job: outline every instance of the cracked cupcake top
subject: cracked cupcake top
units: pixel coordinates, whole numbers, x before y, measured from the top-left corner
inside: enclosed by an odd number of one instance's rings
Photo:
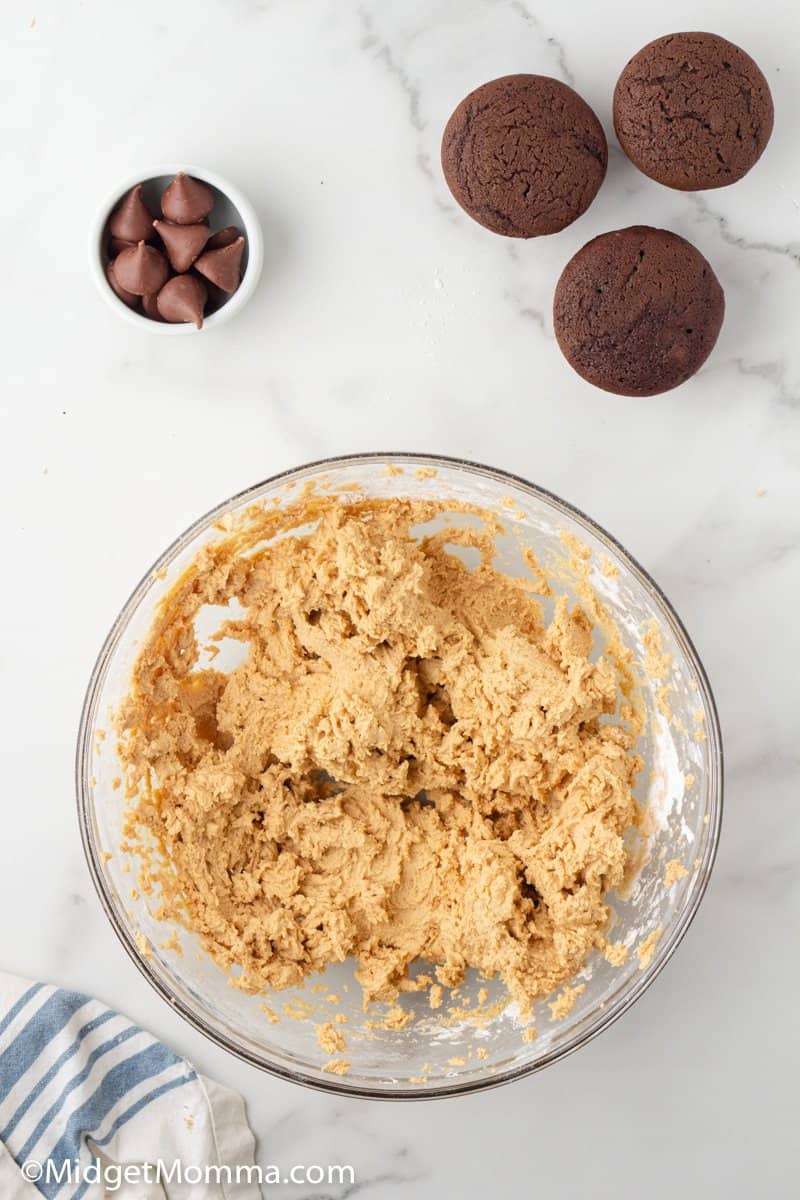
[[[607,391],[628,396],[646,396],[664,392],[688,380],[703,364],[716,343],[724,315],[724,293],[709,263],[691,243],[670,231],[644,226],[634,226],[600,235],[586,244],[567,264],[556,287],[553,310],[555,335],[566,360],[585,380]]]
[[[768,82],[754,61],[737,46],[712,33],[692,32],[667,35],[644,46],[626,65],[616,85],[613,104],[614,127],[623,150],[638,169],[656,181],[673,188],[688,191],[722,187],[741,179],[760,158],[773,129],[773,106]]]
[[[522,74],[503,77],[482,85],[466,97],[454,111],[444,131],[441,154],[444,176],[455,198],[471,217],[494,232],[513,237],[528,238],[556,232],[570,224],[588,208],[603,181],[608,160],[604,131],[592,110],[572,88],[557,80],[543,76]]]

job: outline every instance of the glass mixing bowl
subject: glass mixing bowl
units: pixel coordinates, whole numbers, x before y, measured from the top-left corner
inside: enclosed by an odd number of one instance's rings
[[[197,1029],[237,1056],[280,1077],[340,1094],[380,1098],[421,1099],[472,1092],[525,1076],[569,1054],[614,1022],[643,993],[671,957],[699,906],[714,862],[722,809],[722,749],[717,713],[705,671],[677,615],[654,582],[613,538],[567,503],[522,479],[476,464],[433,456],[374,454],[331,459],[278,475],[237,495],[200,519],[164,552],[132,594],[106,640],[92,674],[82,715],[77,754],[77,788],[81,831],[90,870],[104,908],[123,946],[152,986]],[[402,996],[403,1007],[414,1009],[417,1017],[404,1029],[382,1027],[380,1010],[364,1014],[352,962],[335,965],[301,989],[250,997],[229,986],[225,973],[198,949],[197,939],[181,927],[155,920],[119,853],[124,805],[115,739],[109,735],[112,715],[128,687],[138,645],[146,635],[158,603],[201,548],[221,536],[218,521],[255,503],[278,498],[283,507],[297,494],[293,486],[313,481],[339,494],[455,500],[497,511],[510,535],[498,538],[496,566],[518,576],[526,571],[514,533],[521,533],[541,562],[563,559],[565,542],[577,537],[584,546],[590,581],[638,661],[647,658],[646,632],[655,622],[670,669],[667,681],[640,675],[646,720],[638,749],[645,761],[637,795],[645,810],[646,839],[632,879],[621,894],[610,895],[614,941],[624,941],[630,952],[623,966],[612,966],[597,952],[576,978],[583,986],[567,1016],[554,1020],[545,1000],[537,1005],[534,1020],[538,1036],[526,1041],[515,1005],[503,1007],[504,986],[468,974],[454,1005],[432,1012],[425,993]],[[349,1074],[336,1076],[322,1070],[327,1060],[316,1039],[314,1026],[337,1013],[344,1013]],[[664,876],[671,860],[678,860],[688,873],[667,886]],[[476,1023],[469,1010],[494,1011]],[[571,591],[569,580],[559,580],[560,590]],[[664,701],[665,681],[670,687],[668,708]]]

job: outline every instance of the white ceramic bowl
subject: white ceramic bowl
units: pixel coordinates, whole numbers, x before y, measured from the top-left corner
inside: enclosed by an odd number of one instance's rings
[[[254,208],[237,187],[221,176],[203,167],[177,163],[152,167],[136,172],[118,184],[99,208],[91,226],[89,244],[89,265],[99,293],[111,308],[130,323],[155,334],[172,336],[192,334],[216,328],[240,312],[251,297],[259,280],[263,263],[263,235]],[[109,258],[107,251],[107,226],[111,215],[122,197],[137,184],[142,184],[144,199],[156,208],[161,195],[173,178],[181,171],[207,184],[214,191],[215,203],[209,219],[213,230],[235,225],[243,231],[246,242],[240,286],[222,306],[204,318],[202,331],[190,323],[174,324],[155,320],[128,307],[114,293],[108,282],[105,269]]]

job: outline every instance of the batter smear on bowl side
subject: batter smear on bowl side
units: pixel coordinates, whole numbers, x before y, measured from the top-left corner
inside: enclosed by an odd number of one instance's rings
[[[592,654],[596,631],[584,608],[557,597],[548,620],[528,581],[506,576],[491,566],[499,517],[463,507],[483,524],[420,535],[411,531],[460,506],[449,503],[307,495],[288,509],[253,507],[200,553],[162,603],[138,658],[118,722],[128,801],[126,841],[142,860],[141,885],[158,895],[161,917],[181,920],[245,991],[294,986],[332,963],[355,957],[365,1002],[388,1001],[417,986],[459,985],[468,967],[502,979],[523,1012],[576,974],[592,949],[606,947],[607,892],[622,883],[627,859],[624,835],[640,818],[632,790],[642,763],[633,750],[637,732],[614,653]],[[194,628],[200,609],[232,605],[214,637],[241,642],[242,660],[226,674],[211,662]],[[481,563],[470,570],[453,549],[458,544],[477,548]],[[422,959],[431,971],[420,985],[409,979],[409,965]]]

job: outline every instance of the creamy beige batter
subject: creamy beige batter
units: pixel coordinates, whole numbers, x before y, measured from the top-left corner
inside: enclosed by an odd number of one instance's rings
[[[548,621],[526,581],[505,577],[491,566],[492,518],[479,530],[451,530],[415,540],[410,529],[437,516],[436,504],[305,497],[290,514],[255,511],[197,559],[167,597],[139,657],[119,723],[129,802],[128,842],[144,859],[143,884],[160,892],[162,916],[184,920],[222,967],[242,969],[238,985],[250,991],[293,986],[330,964],[354,956],[366,1004],[420,986],[456,986],[469,966],[502,979],[523,1010],[573,977],[593,947],[606,947],[607,892],[622,882],[627,858],[623,837],[639,816],[631,790],[641,763],[632,750],[635,735],[621,716],[618,670],[609,655],[592,662],[593,626],[583,609],[558,598]],[[245,659],[227,675],[205,663],[193,626],[199,609],[234,599],[242,606],[217,635],[246,644]],[[470,571],[451,550],[459,542],[478,547],[482,563]],[[422,959],[429,966],[419,986],[409,979],[409,966]],[[275,536],[308,521],[303,536]]]

